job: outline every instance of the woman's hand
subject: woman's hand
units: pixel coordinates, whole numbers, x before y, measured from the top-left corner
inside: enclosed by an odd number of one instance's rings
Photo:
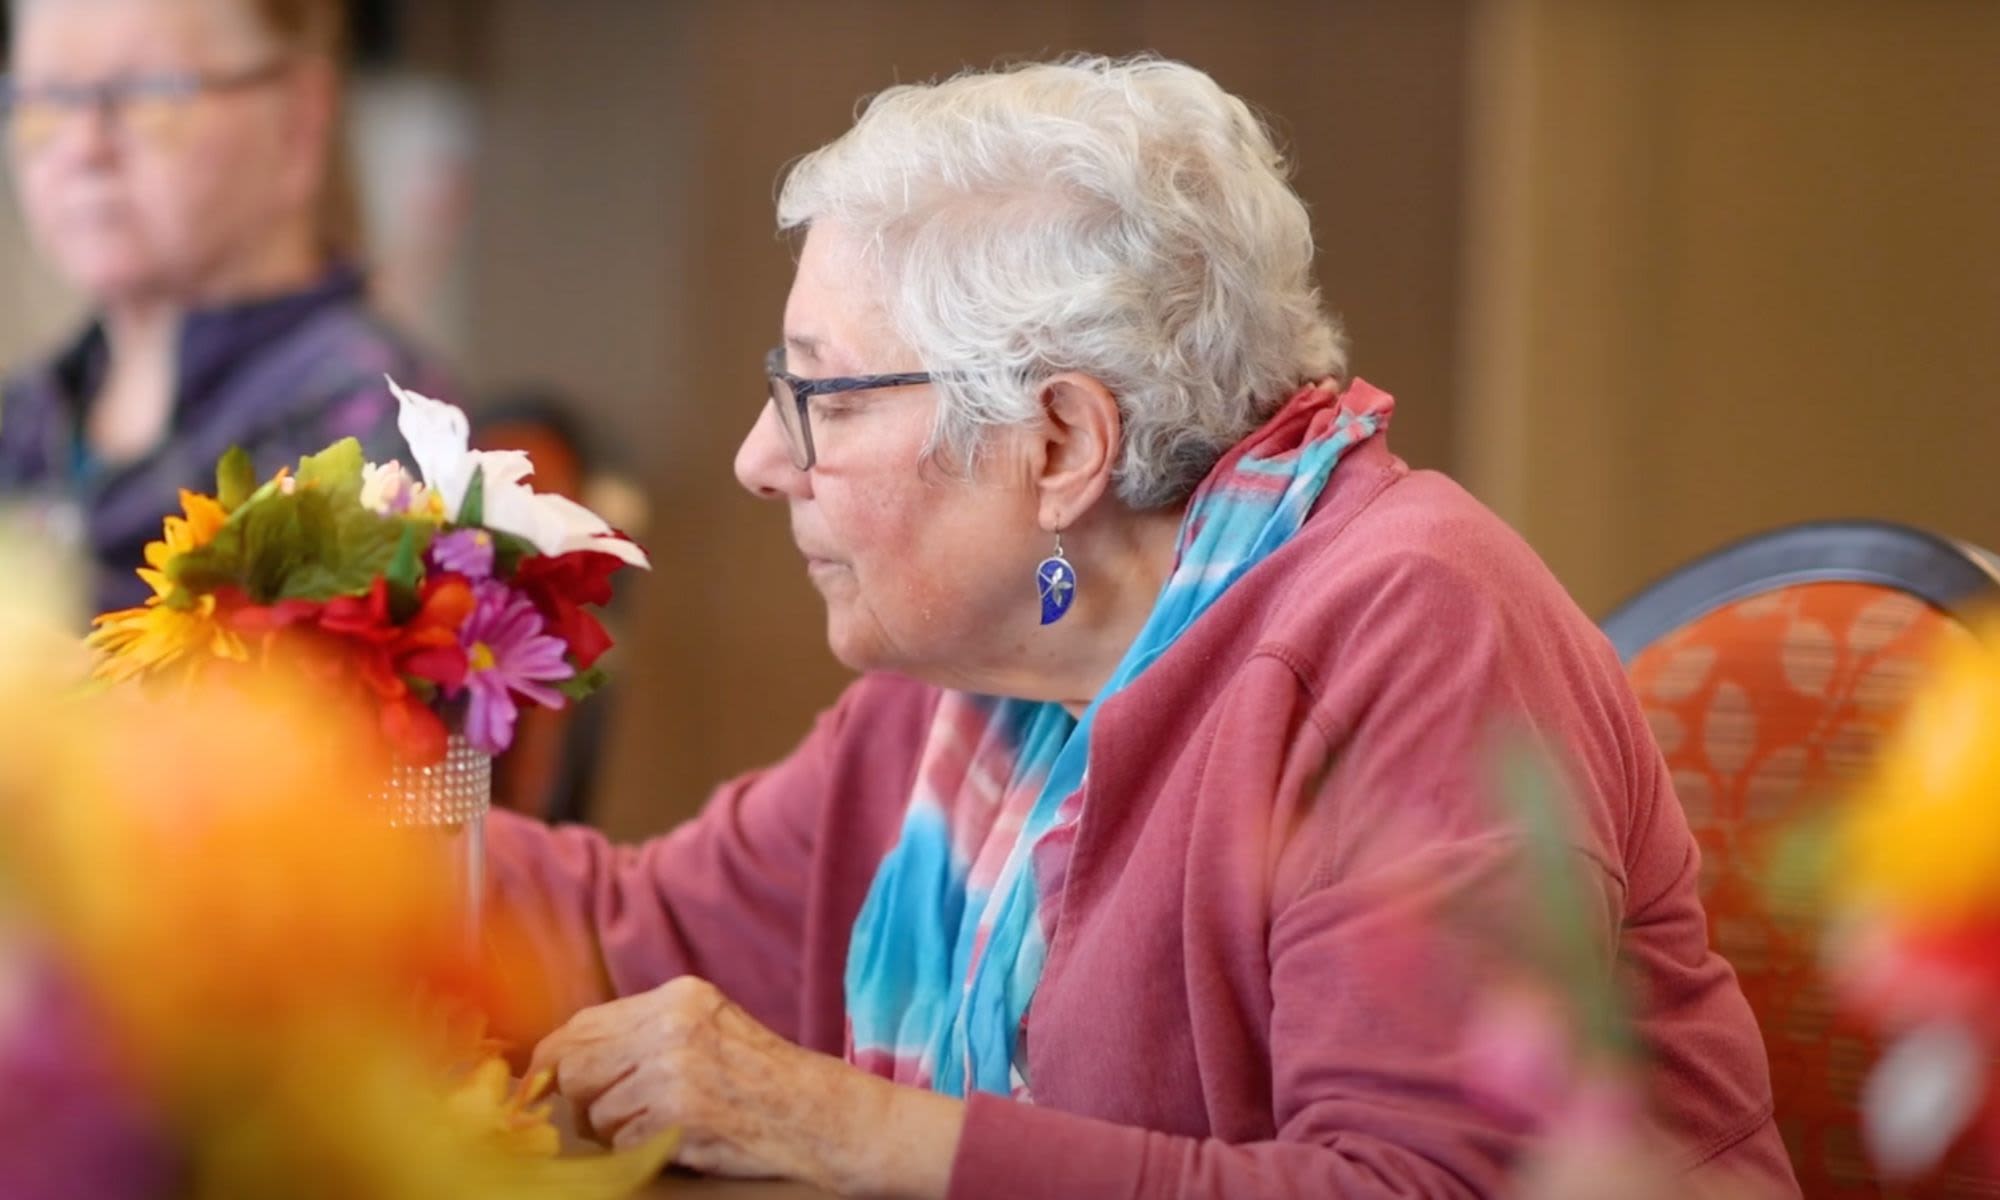
[[[676,1125],[682,1133],[675,1161],[701,1171],[732,1176],[778,1176],[799,1179],[842,1193],[918,1197],[944,1197],[963,1117],[963,1103],[867,1074],[835,1058],[800,1048],[764,1027],[705,980],[686,975],[651,991],[583,1010],[537,1046],[529,1074],[551,1069],[556,1089],[574,1105],[582,1133],[618,1148],[640,1143]]]

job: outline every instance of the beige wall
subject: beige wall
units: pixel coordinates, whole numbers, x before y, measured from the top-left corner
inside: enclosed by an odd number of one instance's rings
[[[80,302],[40,262],[32,250],[17,203],[5,156],[0,154],[0,230],[0,362],[14,364],[30,354],[49,350],[69,333],[80,312]]]
[[[1529,536],[1588,608],[1599,612],[1651,575],[1736,535],[1806,517],[1864,515],[1906,520],[1990,544],[2000,542],[2000,499],[1990,466],[2000,423],[2000,5],[1985,3],[1597,3],[1494,0],[1475,19],[1465,360],[1457,448],[1466,478]]]

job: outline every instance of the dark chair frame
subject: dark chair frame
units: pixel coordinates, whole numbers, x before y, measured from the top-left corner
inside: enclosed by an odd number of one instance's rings
[[[1972,545],[1904,525],[1874,520],[1813,521],[1754,535],[1721,548],[1654,581],[1604,619],[1600,625],[1626,664],[1660,637],[1730,603],[1789,586],[1825,582],[1867,583],[1908,593],[1964,624],[1981,609],[2000,609],[2000,557]]]

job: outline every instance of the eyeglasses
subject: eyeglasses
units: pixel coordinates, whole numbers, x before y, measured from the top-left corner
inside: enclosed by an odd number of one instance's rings
[[[781,346],[770,351],[766,359],[769,399],[787,436],[794,465],[801,471],[810,470],[817,462],[807,403],[813,396],[929,384],[935,377],[928,372],[818,378],[803,378],[783,371],[784,352]]]
[[[110,79],[89,83],[52,83],[24,88],[12,79],[0,79],[0,117],[18,150],[33,152],[50,143],[70,116],[102,112],[111,128],[123,136],[159,141],[171,135],[195,100],[205,95],[241,91],[266,85],[281,77],[289,68],[290,60],[280,59],[235,71],[167,72]]]

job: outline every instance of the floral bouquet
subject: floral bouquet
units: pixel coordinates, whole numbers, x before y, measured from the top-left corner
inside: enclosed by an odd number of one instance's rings
[[[1988,626],[1982,642],[1963,637],[1947,644],[1864,788],[1834,828],[1824,866],[1835,920],[1829,958],[1837,996],[1848,1011],[1885,1032],[1889,1042],[1861,1094],[1865,1142],[1878,1168],[1891,1177],[1912,1178],[1932,1171],[1969,1129],[1991,1168],[2000,1158],[2000,1108],[1996,1108],[1993,1067],[2000,1040],[2000,659],[1990,647],[2000,643],[2000,627]]]
[[[464,413],[391,384],[416,473],[398,463],[370,464],[350,438],[260,482],[240,449],[222,458],[213,496],[185,492],[140,572],[154,593],[142,607],[100,616],[89,641],[99,679],[149,686],[100,688],[46,703],[71,662],[42,669],[1,621],[0,716],[19,748],[0,763],[0,983],[0,1192],[9,1197],[292,1196],[607,1198],[633,1193],[672,1155],[671,1137],[627,1154],[563,1159],[536,1078],[513,1088],[487,1028],[528,1031],[550,1024],[536,957],[506,921],[478,921],[481,791],[458,791],[461,762],[506,750],[522,702],[559,707],[596,687],[610,639],[589,609],[610,600],[610,577],[625,564],[648,566],[644,552],[577,503],[533,491],[525,453],[472,451]],[[400,823],[446,829],[463,871],[439,871],[434,839],[407,836]],[[408,822],[410,780],[462,805]],[[341,801],[370,794],[400,801],[392,816]]]
[[[192,677],[183,688],[65,689],[77,666],[58,602],[25,612],[22,598],[42,579],[27,559],[0,543],[0,570],[11,582],[0,608],[0,723],[11,739],[0,764],[0,1194],[12,1200],[268,1197],[392,1200],[614,1200],[642,1189],[673,1153],[673,1136],[615,1154],[564,1154],[537,1077],[514,1087],[487,1031],[509,1027],[528,1037],[560,1018],[533,986],[542,960],[500,920],[484,953],[468,955],[450,882],[435,870],[423,844],[343,799],[369,786],[371,746],[380,741],[372,712],[329,705],[287,676]]]
[[[142,607],[100,615],[91,638],[101,679],[192,680],[215,674],[282,667],[305,673],[325,695],[370,707],[394,762],[421,769],[442,762],[455,732],[488,757],[508,748],[522,701],[558,708],[598,687],[609,636],[588,608],[610,600],[610,576],[623,565],[649,566],[645,553],[580,504],[530,487],[533,466],[523,451],[472,451],[464,413],[388,382],[400,405],[399,426],[420,474],[396,462],[368,464],[355,440],[346,439],[259,484],[247,453],[234,449],[219,463],[215,496],[182,492],[183,514],[166,517],[163,540],[148,545],[141,575],[155,592]]]

